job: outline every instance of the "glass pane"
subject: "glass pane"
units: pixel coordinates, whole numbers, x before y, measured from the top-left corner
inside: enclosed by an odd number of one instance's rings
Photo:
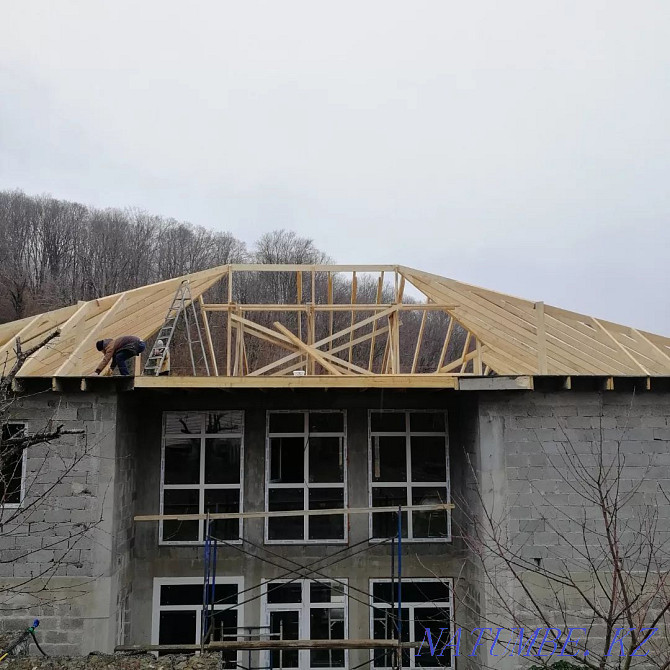
[[[407,481],[406,438],[403,436],[379,436],[373,437],[372,454],[372,473],[373,481],[379,481],[394,482]]]
[[[373,621],[373,631],[374,639],[397,639],[397,609],[391,608],[382,608],[374,610]],[[375,667],[395,667],[393,650],[375,650],[374,659],[374,663]],[[409,641],[409,611],[403,607],[401,610],[402,624],[402,641]],[[409,666],[410,660],[410,649],[405,649],[402,653],[402,665],[405,667]]]
[[[300,483],[304,482],[304,462],[306,445],[304,438],[300,437],[271,438],[270,443],[270,481],[278,483]]]
[[[403,601],[408,603],[413,602],[449,602],[450,589],[447,583],[436,581],[403,581],[402,588]]]
[[[295,640],[299,639],[299,613],[296,611],[286,611],[282,612],[270,612],[270,632],[273,639],[282,639]],[[298,662],[299,654],[298,650],[291,649],[289,650],[271,650],[271,665],[273,668],[282,667],[298,667]]]
[[[215,583],[215,600],[216,604],[224,605],[228,605],[237,603],[238,586],[235,584],[227,584]]]
[[[340,608],[311,608],[310,613],[310,639],[344,639],[344,610]],[[344,667],[344,650],[325,650],[310,650],[311,667]]]
[[[413,536],[416,538],[427,538],[432,537],[437,538],[446,537],[448,529],[448,511],[444,510],[435,510],[437,511],[416,512],[412,512],[413,518]],[[446,487],[412,487],[412,505],[432,505],[446,502]]]
[[[268,519],[268,536],[270,540],[304,539],[304,531],[303,516],[302,516],[271,518]],[[304,510],[304,493],[302,488],[298,489],[269,489],[269,511],[297,510]]]
[[[17,504],[21,502],[21,485],[23,458],[23,454],[22,450],[16,450],[12,448],[7,448],[0,451],[0,505],[5,504]],[[3,439],[8,439],[12,436],[8,434]],[[3,426],[3,434],[7,428]]]
[[[160,605],[202,605],[203,601],[203,584],[176,584],[172,585],[162,585],[160,595]]]
[[[446,481],[446,441],[444,437],[438,436],[417,436],[413,435],[410,439],[412,478],[413,482],[423,482]]]
[[[200,438],[193,438],[191,439],[175,440],[167,439],[165,447],[165,463],[164,484],[198,484],[200,481]]]
[[[194,611],[175,611],[161,612],[159,618],[159,644],[196,644],[196,612]]]
[[[337,432],[342,433],[344,430],[344,416],[342,412],[310,412],[308,417],[309,423],[309,433],[330,433]]]
[[[433,640],[436,645],[436,652],[432,657],[426,645],[419,656],[415,656],[416,664],[421,667],[450,666],[450,649],[445,647],[450,637],[450,623],[448,610],[434,607],[414,608],[414,630],[415,640],[423,640],[426,634],[426,630],[430,631]],[[441,632],[442,628],[447,629]]]
[[[273,583],[273,584],[268,585],[268,603],[301,603],[302,599],[302,583],[295,583],[277,584]]]
[[[404,412],[371,412],[371,432],[406,432],[406,420]]]
[[[310,582],[310,602],[315,603],[337,603],[344,602],[344,586],[335,582],[328,583],[316,582]]]
[[[269,433],[305,433],[304,413],[300,412],[297,413],[273,412],[269,414]]]
[[[205,440],[205,483],[209,484],[240,483],[240,460],[241,438],[217,438]]]
[[[325,515],[323,516],[312,516],[308,518],[309,539],[344,539],[344,515]],[[331,488],[325,489],[319,488],[309,490],[309,509],[326,509],[343,508],[344,504],[344,492],[342,488]]]
[[[164,514],[168,515],[173,514],[197,514],[199,511],[199,490],[174,490],[168,489],[164,491]],[[199,521],[175,521],[163,521],[163,541],[198,541]]]
[[[410,412],[410,430],[414,432],[445,432],[445,416],[443,412],[436,413],[428,412]]]
[[[337,437],[324,437],[310,436],[309,441],[309,481],[317,483],[338,482],[343,482],[343,448],[342,439]]]
[[[165,414],[165,430],[166,434],[197,434],[201,433],[203,418],[201,413],[170,412]]]
[[[390,506],[395,507],[407,505],[407,489],[400,487],[373,487],[373,507],[383,507]],[[373,513],[373,536],[376,538],[385,538],[398,535],[397,522],[397,512],[386,512],[384,513]],[[407,537],[407,512],[402,512],[402,537]]]
[[[205,492],[205,504],[204,511],[212,513],[239,513],[239,498],[240,494],[239,489],[207,489]],[[237,540],[239,537],[239,530],[240,524],[238,519],[219,519],[211,521],[211,532],[214,537],[225,540]]]
[[[224,412],[211,412],[207,414],[205,426],[206,433],[241,433],[243,426],[243,411],[226,411]]]

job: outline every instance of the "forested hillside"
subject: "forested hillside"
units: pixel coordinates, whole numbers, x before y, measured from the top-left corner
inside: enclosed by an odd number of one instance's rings
[[[153,215],[134,209],[98,209],[48,196],[31,196],[19,191],[0,191],[0,322],[16,319],[82,300],[86,300],[222,264],[245,262],[274,263],[319,263],[327,259],[326,254],[315,248],[311,240],[300,238],[290,231],[267,232],[249,249],[229,232],[213,231],[185,222]]]
[[[316,248],[312,241],[285,230],[267,232],[249,247],[228,232],[214,231],[173,219],[156,216],[134,209],[98,209],[48,196],[31,196],[19,191],[0,191],[0,235],[3,241],[0,251],[0,323],[21,318],[77,302],[115,293],[180,275],[228,263],[269,263],[314,264],[332,262],[326,253]],[[248,303],[269,302],[290,303],[296,299],[295,276],[277,273],[253,273],[246,283],[235,288],[234,299]],[[430,312],[422,329],[423,343],[416,367],[417,371],[432,372],[440,354],[449,317],[439,312]],[[414,343],[421,325],[421,314],[405,312],[401,358],[411,364]],[[377,284],[361,276],[356,287],[357,302],[372,303],[377,299]],[[249,344],[247,355],[253,365],[261,365],[271,357],[270,345],[257,341]],[[333,288],[335,301],[347,303],[352,293],[351,281],[335,277]],[[451,355],[462,350],[465,333],[456,325],[449,347]],[[369,344],[354,347],[354,360],[362,365],[369,364]],[[349,326],[351,315],[343,312],[335,317],[335,330]],[[373,358],[383,358],[385,337],[379,337]],[[223,328],[223,315],[213,315],[211,326],[215,332]],[[266,314],[258,318],[270,328],[277,314]],[[393,301],[392,290],[384,288],[383,302]],[[295,315],[284,316],[289,327],[294,327]],[[317,334],[324,337],[326,325],[317,324]],[[183,352],[175,351],[175,363],[186,358]],[[225,301],[225,295],[211,295],[212,300]],[[359,331],[359,335],[370,330],[370,326]],[[407,295],[403,301],[413,302]]]

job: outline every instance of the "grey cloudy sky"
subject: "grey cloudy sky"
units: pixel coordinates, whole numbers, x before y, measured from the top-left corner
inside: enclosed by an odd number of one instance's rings
[[[0,8],[0,188],[17,188],[100,206],[131,206],[228,231],[251,244],[263,231],[284,227],[309,236],[339,262],[396,262],[669,335],[670,167],[670,2],[608,0],[352,1],[286,0],[188,1],[4,0]]]

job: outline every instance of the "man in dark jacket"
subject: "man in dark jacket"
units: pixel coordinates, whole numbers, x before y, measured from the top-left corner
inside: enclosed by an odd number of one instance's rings
[[[111,370],[118,366],[120,374],[126,376],[131,374],[125,361],[135,356],[139,356],[144,350],[147,344],[142,340],[135,336],[128,335],[119,337],[115,339],[106,339],[97,341],[96,346],[97,350],[104,353],[104,357],[95,371],[96,374],[100,374],[111,360]]]

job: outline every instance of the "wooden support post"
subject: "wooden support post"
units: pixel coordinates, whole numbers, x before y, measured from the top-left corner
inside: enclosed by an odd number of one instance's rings
[[[208,319],[203,299],[202,294],[198,298],[200,304],[200,308],[205,332],[206,339],[214,373],[214,377],[219,375],[217,363]]]
[[[328,271],[327,284],[327,299],[328,305],[333,305],[333,280],[332,273]],[[334,312],[331,310],[329,314],[329,337],[333,338],[332,337],[333,333],[334,321]],[[328,344],[329,350],[331,350],[333,345],[333,340],[331,339]]]
[[[537,336],[537,350],[538,370],[539,374],[546,375],[547,371],[546,329],[545,319],[544,303],[542,302],[536,302],[534,306],[536,314]]]
[[[226,375],[231,377],[232,337],[232,291],[233,273],[231,268],[228,274],[228,298],[227,321],[227,336],[226,359]]]
[[[450,318],[446,333],[445,338],[438,363],[437,367],[435,372],[439,372],[443,365],[448,349],[453,330],[454,323],[454,319],[449,314]]]
[[[475,338],[475,342],[476,346],[475,352],[476,354],[474,360],[474,373],[481,376],[483,374],[482,351],[482,347],[479,338]]]
[[[369,363],[368,370],[372,372],[373,365],[374,359],[374,351],[375,341],[377,333],[377,321],[374,321],[372,327],[372,336],[370,346]],[[378,279],[376,301],[377,305],[381,303],[383,291],[383,286],[384,272],[382,271]]]
[[[460,369],[460,373],[464,372],[469,359],[466,358],[468,353],[469,348],[472,336],[472,334],[468,331],[464,345],[462,354],[461,358],[462,364]]]
[[[424,333],[425,325],[428,311],[423,311],[422,317],[415,350],[414,356],[411,369],[411,373],[415,373],[418,361],[419,355]]]
[[[350,364],[352,361],[352,357],[353,347],[352,343],[354,334],[355,313],[352,308],[351,317],[351,324],[350,341],[348,353],[348,360]],[[357,276],[355,270],[352,275],[351,296],[351,304],[355,305],[357,301]]]

